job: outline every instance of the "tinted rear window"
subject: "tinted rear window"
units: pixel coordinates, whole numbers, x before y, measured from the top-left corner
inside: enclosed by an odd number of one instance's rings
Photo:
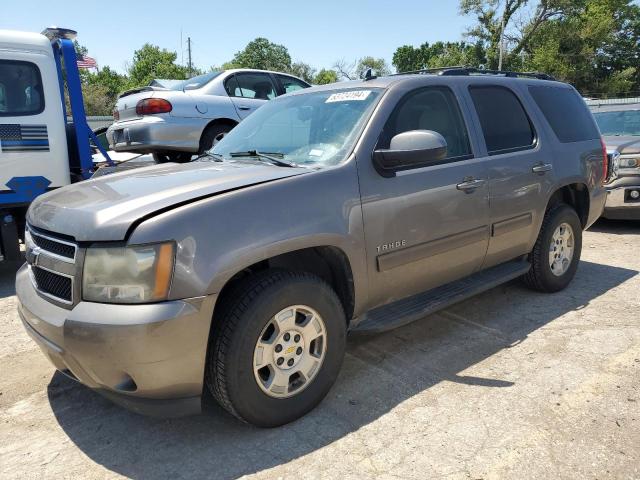
[[[543,113],[555,134],[562,143],[566,143],[597,139],[600,135],[583,100],[573,89],[547,86],[531,86],[529,90],[534,100]]]
[[[40,72],[37,66],[31,62],[7,60],[0,60],[0,116],[18,116],[38,114],[44,110],[44,97]]]
[[[521,103],[512,91],[504,87],[494,86],[470,87],[470,93],[479,117],[489,155],[509,152],[532,147],[535,135],[530,121]]]

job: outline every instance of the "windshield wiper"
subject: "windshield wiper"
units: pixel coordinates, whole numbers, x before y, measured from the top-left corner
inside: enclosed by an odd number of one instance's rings
[[[255,150],[247,150],[249,151],[237,152],[233,152],[229,154],[232,157],[253,157],[270,161],[275,165],[285,167],[296,167],[298,166],[294,163],[283,160],[284,154],[277,152],[262,152]]]

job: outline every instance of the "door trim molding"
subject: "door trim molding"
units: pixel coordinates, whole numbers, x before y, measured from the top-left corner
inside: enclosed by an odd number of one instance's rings
[[[489,233],[489,226],[485,225],[473,229],[458,233],[390,252],[377,256],[377,265],[378,271],[382,272],[410,263],[443,253],[475,243],[487,240]]]
[[[525,214],[520,215],[498,222],[494,223],[492,226],[492,237],[496,237],[519,229],[529,227],[532,223],[532,213],[530,212]]]

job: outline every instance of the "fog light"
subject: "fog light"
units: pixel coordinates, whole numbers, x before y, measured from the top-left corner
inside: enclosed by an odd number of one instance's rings
[[[639,198],[640,198],[640,191],[636,190],[632,190],[629,195],[630,195],[631,198],[635,200]]]

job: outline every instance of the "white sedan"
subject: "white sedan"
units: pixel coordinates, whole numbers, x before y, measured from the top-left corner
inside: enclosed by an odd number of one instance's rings
[[[261,70],[234,69],[212,72],[185,80],[170,88],[148,86],[127,91],[119,97],[114,113],[114,122],[107,130],[107,139],[111,149],[120,152],[153,153],[157,161],[188,161],[193,155],[202,153],[208,150],[236,125],[268,100],[292,91],[309,87],[309,84],[298,78],[287,74]]]

